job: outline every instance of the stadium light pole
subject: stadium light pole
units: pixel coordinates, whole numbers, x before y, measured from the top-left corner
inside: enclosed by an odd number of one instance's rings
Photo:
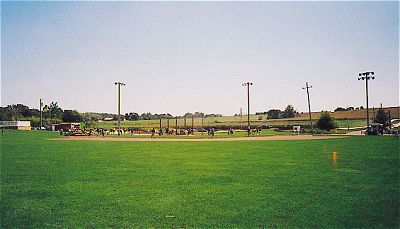
[[[359,80],[365,80],[366,84],[366,104],[367,120],[367,129],[369,126],[369,113],[368,108],[369,110],[368,103],[368,80],[373,80],[375,79],[374,72],[366,72],[362,73],[359,73],[358,81]]]
[[[248,137],[250,134],[250,117],[249,119],[250,111],[250,104],[249,89],[252,84],[253,86],[253,83],[249,82],[245,82],[247,83],[243,83],[242,86],[247,86],[247,98],[248,106],[247,108],[248,112],[247,117],[248,115],[248,129],[247,127]]]
[[[302,89],[306,89],[307,93],[308,102],[309,116],[310,123],[311,127],[311,131],[313,132],[313,126],[311,116],[310,100],[309,92],[309,88],[312,88],[312,86],[310,86],[309,87],[308,82],[306,82],[306,87],[302,87]]]
[[[118,85],[118,134],[119,136],[121,132],[120,125],[120,96],[121,98],[120,94],[120,90],[121,86],[123,86],[127,85],[121,82],[115,82],[115,85]]]

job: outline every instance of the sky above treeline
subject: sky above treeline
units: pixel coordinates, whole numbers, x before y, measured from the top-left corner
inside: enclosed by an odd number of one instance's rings
[[[365,106],[365,82],[356,80],[359,72],[374,71],[376,78],[369,82],[369,106],[397,106],[399,102],[399,2],[388,2],[1,2],[1,105],[21,103],[38,109],[40,97],[47,104],[55,100],[63,109],[75,109],[81,112],[117,112],[117,88],[113,82],[120,81],[126,84],[121,91],[121,112],[154,113],[168,113],[179,115],[189,112],[221,113],[227,115],[239,113],[240,108],[247,112],[247,90],[241,83],[254,82],[250,89],[251,113],[277,108],[284,109],[289,103],[300,111],[307,111],[307,94],[303,88],[308,81],[310,85],[311,107],[312,111],[333,110],[337,107]]]

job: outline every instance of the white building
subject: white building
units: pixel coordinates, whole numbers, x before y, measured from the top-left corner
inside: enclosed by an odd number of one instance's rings
[[[31,130],[31,125],[30,121],[0,121],[0,128],[14,129],[19,130]]]

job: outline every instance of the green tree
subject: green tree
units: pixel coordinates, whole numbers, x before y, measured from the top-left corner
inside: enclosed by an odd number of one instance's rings
[[[296,116],[298,112],[296,111],[292,105],[288,105],[282,113],[281,116],[283,118],[291,118]]]
[[[316,124],[319,129],[326,130],[328,131],[337,127],[337,125],[334,121],[333,117],[331,116],[330,112],[325,111],[324,113],[323,111],[319,119]]]
[[[79,113],[78,111],[74,110],[64,110],[62,120],[65,122],[80,122],[82,121],[82,117]]]
[[[125,119],[128,120],[139,120],[140,117],[138,113],[132,112],[128,113],[125,114]]]
[[[14,117],[13,111],[10,106],[6,106],[8,107],[1,107],[0,110],[0,120],[3,121],[12,121],[13,119],[13,115]]]
[[[48,107],[49,117],[52,119],[61,119],[63,115],[63,110],[58,106],[57,102],[51,102],[49,106]]]
[[[385,112],[383,108],[379,108],[376,114],[374,121],[375,123],[379,123],[383,125],[383,128],[385,128],[389,126],[390,124],[389,116],[388,113]]]
[[[277,109],[272,109],[268,111],[267,114],[267,119],[278,119],[280,115],[282,112],[281,110]]]

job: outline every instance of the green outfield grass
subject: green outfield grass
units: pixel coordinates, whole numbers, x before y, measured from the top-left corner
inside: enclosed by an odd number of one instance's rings
[[[263,227],[342,228],[399,228],[399,140],[393,137],[374,136],[339,139],[297,141],[189,142],[117,142],[77,141],[50,141],[46,139],[59,137],[58,133],[27,131],[8,131],[0,137],[1,149],[1,180],[0,211],[2,228],[87,227],[91,228],[120,227],[166,227],[170,228],[187,227],[259,228]]]

